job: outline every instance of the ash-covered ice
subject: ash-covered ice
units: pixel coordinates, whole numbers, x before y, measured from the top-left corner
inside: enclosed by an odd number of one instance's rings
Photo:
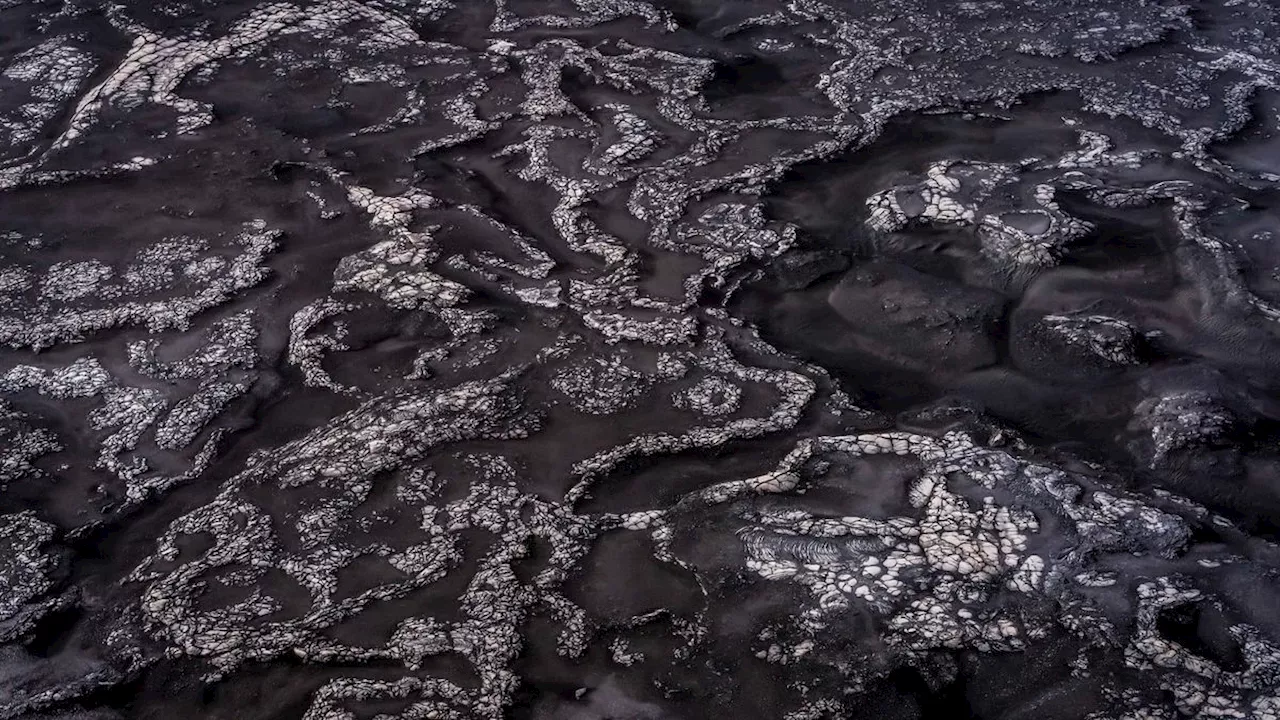
[[[812,0],[372,0],[0,2],[0,718],[123,718],[664,720],[701,718],[1280,719],[1280,40],[1280,10],[1265,2]]]

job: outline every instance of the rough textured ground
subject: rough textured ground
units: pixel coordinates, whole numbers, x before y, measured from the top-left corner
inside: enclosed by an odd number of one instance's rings
[[[0,718],[695,720],[699,718],[1280,719],[1280,51],[1280,11],[1267,1],[589,0],[120,0],[0,0]]]

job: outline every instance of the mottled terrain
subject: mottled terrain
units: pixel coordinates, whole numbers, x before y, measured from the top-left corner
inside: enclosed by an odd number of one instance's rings
[[[318,0],[0,0],[0,719],[604,720],[787,719],[1280,720],[1280,8],[1259,0],[1000,0],[944,3],[919,0]]]

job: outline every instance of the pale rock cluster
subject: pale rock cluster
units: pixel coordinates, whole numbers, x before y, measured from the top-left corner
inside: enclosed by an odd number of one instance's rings
[[[627,365],[622,357],[614,356],[607,358],[590,358],[580,363],[562,368],[550,383],[553,388],[568,398],[575,408],[582,412],[594,415],[608,415],[617,413],[631,406],[646,393],[653,379]]]
[[[672,398],[673,405],[678,408],[692,411],[704,416],[713,417],[732,414],[739,409],[743,393],[740,387],[721,376],[714,375],[703,378],[692,386],[676,393]]]
[[[601,152],[601,161],[608,163],[619,164],[635,162],[641,160],[654,152],[660,145],[661,137],[644,118],[628,110],[620,108],[613,120],[618,139]]]
[[[55,433],[45,428],[33,427],[30,423],[30,417],[14,408],[9,402],[0,399],[0,491],[4,490],[10,482],[21,481],[43,482],[47,480],[33,462],[44,456],[62,449]]]
[[[1071,345],[1081,349],[1111,364],[1122,366],[1139,364],[1138,353],[1140,335],[1133,325],[1123,320],[1107,316],[1095,315],[1079,316],[1047,315],[1041,320],[1053,333]]]
[[[1201,444],[1213,444],[1223,440],[1239,423],[1235,414],[1217,399],[1205,392],[1190,391],[1162,395],[1143,399],[1134,410],[1130,426],[1149,435],[1152,444],[1151,461],[1153,466],[1161,463],[1174,451]]]
[[[0,297],[0,342],[15,347],[45,348],[61,343],[82,341],[107,328],[141,325],[153,332],[189,328],[195,315],[228,302],[242,292],[263,282],[270,274],[265,260],[278,246],[281,232],[269,229],[264,221],[253,221],[220,252],[212,252],[208,241],[188,238],[159,241],[139,251],[133,262],[114,270],[95,260],[54,266],[40,285],[39,298]],[[227,249],[238,253],[228,259]]]
[[[926,170],[924,179],[914,186],[900,186],[874,194],[867,201],[869,212],[867,223],[872,229],[886,233],[897,232],[912,223],[951,225],[974,228],[984,256],[997,266],[1013,274],[1056,265],[1064,248],[1093,229],[1090,224],[1066,214],[1055,201],[1056,188],[1053,184],[1042,182],[1022,191],[1023,175],[1036,164],[1030,159],[1018,165],[967,161],[946,161],[932,164]],[[1003,191],[1015,189],[1025,197],[1009,208]],[[1075,159],[1072,163],[1081,164],[1084,159]]]
[[[46,40],[38,45],[17,55],[0,74],[8,82],[25,84],[21,89],[11,86],[0,92],[4,107],[0,114],[0,146],[6,150],[0,152],[0,156],[8,156],[16,151],[27,150],[38,138],[40,133],[62,110],[98,65],[97,59],[77,46],[70,38],[61,36]]]
[[[769,663],[800,663],[814,652],[814,639],[836,632],[858,609],[871,612],[891,658],[887,665],[867,666],[846,678],[851,687],[860,687],[898,663],[917,664],[929,653],[948,650],[1029,651],[1052,630],[1035,608],[1046,601],[1057,605],[1056,623],[1098,650],[1113,647],[1125,637],[1077,588],[1101,590],[1136,587],[1136,628],[1126,636],[1125,663],[1136,670],[1163,673],[1161,683],[1172,692],[1168,709],[1206,717],[1255,717],[1254,712],[1272,712],[1280,682],[1280,650],[1248,623],[1233,625],[1231,632],[1244,650],[1247,670],[1229,671],[1165,638],[1157,622],[1160,613],[1187,603],[1222,603],[1174,574],[1130,585],[1130,578],[1097,563],[1110,552],[1153,558],[1174,572],[1192,540],[1189,523],[1209,521],[1203,508],[1163,491],[1158,496],[1168,509],[1094,485],[1097,481],[976,443],[970,435],[953,432],[939,438],[891,431],[872,435],[820,437],[802,441],[770,474],[720,483],[685,497],[670,508],[630,512],[613,518],[617,528],[651,533],[657,558],[699,572],[698,564],[680,557],[670,543],[685,515],[699,516],[717,505],[746,523],[738,532],[749,570],[766,580],[797,583],[809,589],[814,600],[796,618],[802,640],[782,642],[774,629],[762,632],[757,657]],[[806,487],[843,482],[829,473],[830,459],[868,459],[885,455],[911,459],[917,468],[905,493],[914,514],[885,518],[819,515],[782,503],[751,500],[762,495],[803,493]],[[1154,713],[1124,717],[1167,717],[1165,707],[1127,694],[1118,684],[1110,701],[1118,711]],[[1046,538],[1040,518],[1047,515],[1071,525]]]
[[[390,397],[375,401],[307,437],[277,449],[224,487],[217,499],[176,522],[161,541],[156,556],[135,570],[133,581],[146,585],[141,605],[146,624],[171,644],[172,653],[206,658],[221,675],[249,660],[264,660],[290,653],[311,662],[396,661],[412,672],[429,656],[455,652],[473,664],[480,686],[467,690],[445,680],[406,676],[400,681],[370,682],[339,678],[320,690],[307,717],[338,717],[345,701],[373,698],[416,697],[410,717],[500,717],[518,681],[510,668],[521,648],[520,626],[526,614],[538,608],[565,621],[564,647],[575,648],[582,642],[580,613],[554,589],[582,554],[593,531],[589,520],[520,492],[510,464],[499,455],[470,458],[491,481],[473,482],[462,500],[437,501],[442,479],[416,469],[398,476],[400,504],[370,514],[354,534],[351,522],[371,498],[372,480],[379,472],[399,472],[434,446],[464,439],[514,437],[521,433],[511,388],[507,383],[468,383],[435,395]],[[464,560],[479,563],[459,599],[459,620],[413,617],[401,621],[384,647],[335,642],[325,631],[383,603],[403,598],[458,571]],[[344,567],[378,558],[394,572],[381,584],[347,595],[337,577]],[[320,494],[299,508],[277,508],[253,502],[256,487],[265,483],[285,492],[312,486]],[[255,588],[244,600],[210,609],[198,602],[210,572],[224,583]],[[535,537],[555,549],[532,582],[521,581],[513,569],[527,557]],[[198,557],[183,557],[177,540],[189,533],[213,533],[215,546]],[[482,531],[495,536],[485,554],[475,558],[462,535]],[[310,599],[308,611],[284,615],[286,598],[294,586]]]
[[[25,633],[46,614],[67,605],[71,598],[51,593],[58,582],[63,560],[54,540],[56,528],[50,524],[39,520],[32,511],[0,515],[0,547],[3,551],[0,567],[0,585],[4,590],[0,603],[0,642],[8,642]]]

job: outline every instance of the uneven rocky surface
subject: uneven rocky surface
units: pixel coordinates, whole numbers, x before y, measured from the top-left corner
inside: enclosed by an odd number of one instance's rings
[[[704,718],[1280,719],[1280,10],[1268,2],[805,0],[290,0],[0,0],[0,718],[107,720],[119,718],[666,720]]]

